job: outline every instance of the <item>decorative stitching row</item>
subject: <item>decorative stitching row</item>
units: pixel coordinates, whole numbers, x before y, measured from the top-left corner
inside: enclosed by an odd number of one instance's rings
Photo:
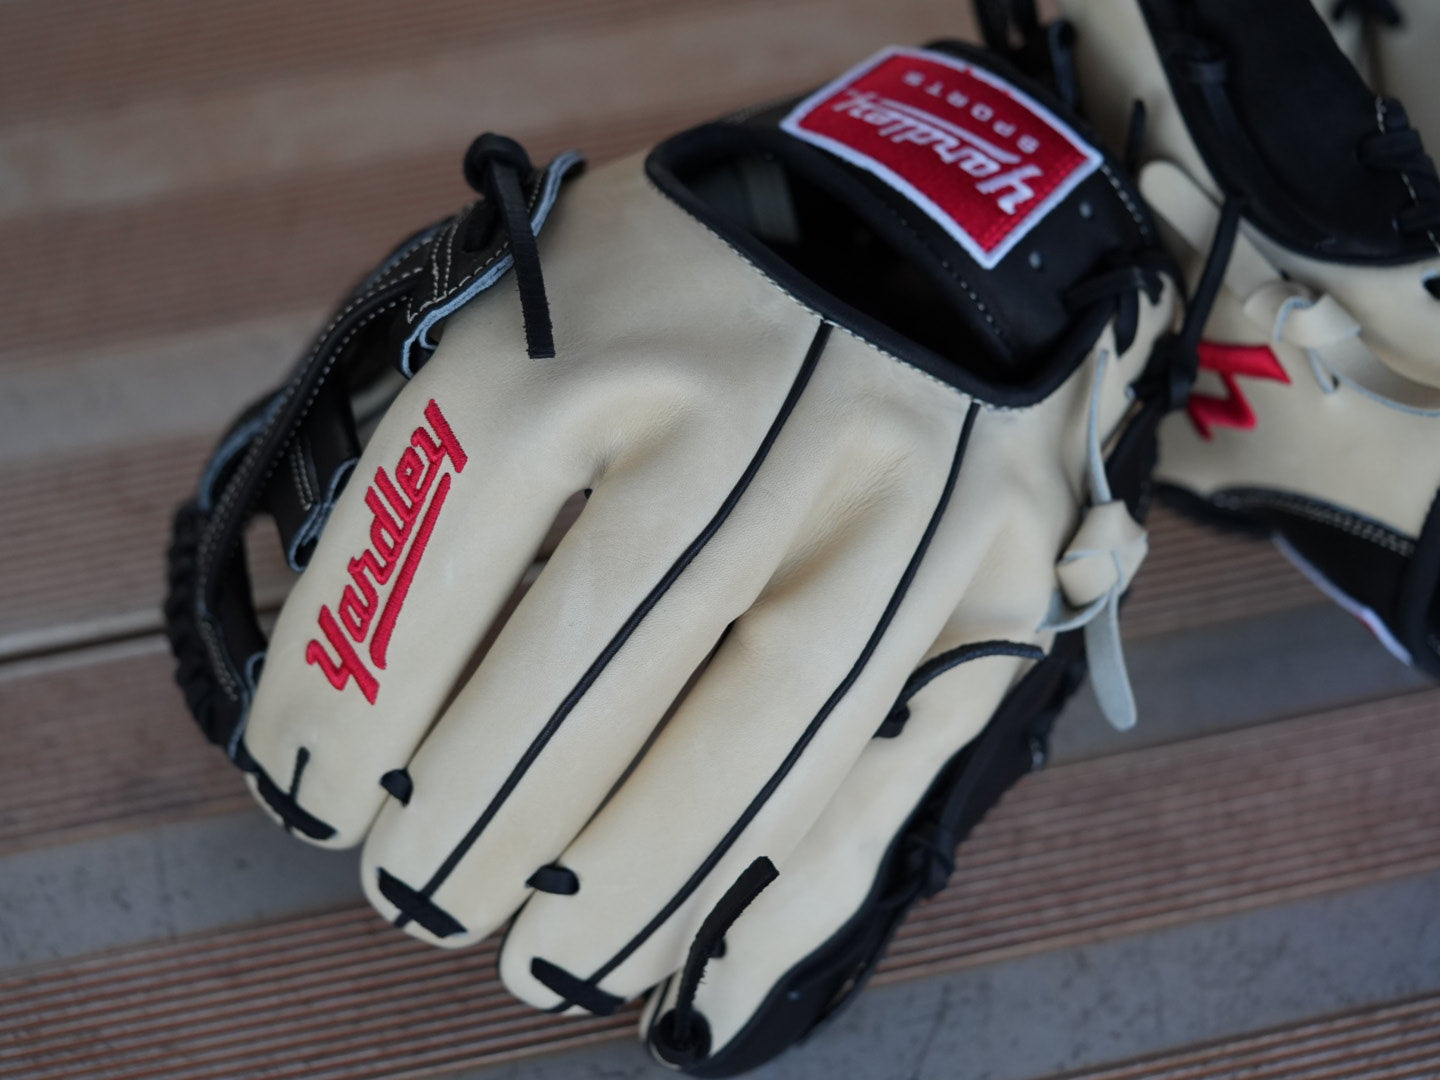
[[[1149,239],[1152,235],[1152,230],[1125,187],[1115,175],[1107,162],[1101,160],[1100,165],[1101,171],[1125,206],[1131,217],[1145,238]]]
[[[265,428],[258,434],[224,491],[213,515],[203,532],[197,554],[197,586],[196,590],[197,624],[205,628],[210,620],[203,603],[208,587],[209,568],[217,536],[228,519],[240,491],[259,462],[259,450],[269,438],[288,402],[309,375],[331,333],[350,314],[370,301],[388,286],[378,283],[374,288],[345,306],[330,322],[319,337],[306,359],[287,385]],[[354,336],[383,313],[394,308],[400,302],[397,298],[371,312],[345,335],[339,344],[331,348],[307,399],[294,421],[296,427],[305,419],[329,372]],[[228,698],[237,703],[242,699],[238,684],[229,670],[228,657],[213,633],[201,633],[212,665]],[[267,481],[280,459],[272,457],[261,483]],[[394,283],[423,271],[422,266],[396,276]]]
[[[1302,497],[1278,492],[1244,491],[1224,491],[1212,495],[1212,501],[1222,508],[1241,511],[1257,506],[1269,506],[1275,509],[1296,514],[1322,524],[1331,526],[1382,547],[1406,558],[1414,555],[1414,542],[1382,525],[1334,508],[1315,503]]]
[[[437,246],[434,258],[434,268],[435,288],[430,299],[426,301],[417,309],[412,310],[408,303],[405,312],[407,322],[413,322],[431,309],[462,290],[508,253],[508,247],[503,243],[499,245],[489,258],[475,267],[459,281],[452,285],[447,281],[451,270],[451,256],[461,221],[466,220],[474,213],[480,203],[474,203],[455,217],[447,234]],[[545,177],[550,172],[548,168],[542,172],[541,178],[535,185],[527,201],[527,210],[531,217],[546,186]],[[438,259],[441,246],[445,249],[446,263],[444,278],[440,276]]]

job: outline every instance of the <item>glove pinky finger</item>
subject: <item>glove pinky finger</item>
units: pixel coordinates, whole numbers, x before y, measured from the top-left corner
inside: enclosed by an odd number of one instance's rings
[[[942,889],[952,869],[954,848],[1003,792],[1031,768],[1055,715],[1078,683],[1084,667],[1076,634],[1067,634],[1042,658],[1035,647],[1009,642],[960,647],[953,653],[961,662],[901,698],[811,831],[773,877],[754,866],[717,905],[700,936],[685,967],[654,989],[640,1020],[640,1035],[660,1062],[698,1076],[730,1076],[754,1068],[802,1039],[846,1005],[864,984],[913,903]],[[934,777],[926,789],[915,781]]]

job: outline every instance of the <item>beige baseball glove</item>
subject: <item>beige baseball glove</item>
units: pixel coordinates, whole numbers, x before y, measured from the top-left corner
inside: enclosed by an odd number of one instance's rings
[[[1140,171],[1140,186],[1186,272],[1194,293],[1178,349],[1199,372],[1187,408],[1162,425],[1157,476],[1179,506],[1206,519],[1268,535],[1329,595],[1365,622],[1392,653],[1440,676],[1440,512],[1435,509],[1440,488],[1440,180],[1400,102],[1369,90],[1308,0],[1065,0],[1068,27],[1048,33],[1058,82],[1080,96],[1100,131]]]
[[[642,1030],[660,1059],[702,1075],[730,1075],[790,1045],[851,996],[911,903],[944,884],[958,839],[1035,759],[1088,649],[1101,701],[1119,726],[1134,720],[1115,629],[1117,604],[1146,547],[1137,517],[1170,374],[1155,343],[1171,326],[1177,289],[1138,196],[1056,102],[966,46],[884,50],[808,97],[713,122],[581,177],[573,154],[535,170],[515,143],[488,135],[471,148],[466,172],[485,198],[404,244],[352,293],[288,382],[236,422],[177,521],[168,622],[189,704],[281,825],[323,847],[364,844],[364,890],[382,915],[426,942],[466,947],[509,923],[499,965],[509,989],[542,1010],[607,1012],[654,987]],[[299,577],[267,642],[254,618],[240,538],[249,518],[269,513]],[[512,602],[563,507],[583,492],[582,509],[517,605]]]

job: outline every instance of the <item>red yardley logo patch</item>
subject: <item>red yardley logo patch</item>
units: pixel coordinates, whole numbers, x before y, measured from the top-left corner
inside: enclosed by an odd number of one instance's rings
[[[468,459],[436,402],[432,398],[423,412],[429,427],[417,426],[390,474],[381,466],[365,494],[365,505],[373,516],[367,548],[348,562],[351,583],[346,585],[334,613],[328,605],[322,606],[317,620],[323,639],[310,639],[306,651],[307,663],[318,666],[333,687],[342,691],[352,678],[368,702],[374,703],[379,690],[377,671],[384,671],[391,635],[450,488],[453,475],[463,472]],[[367,646],[368,664],[357,650]]]
[[[997,75],[955,58],[928,51],[892,47],[859,65],[804,100],[781,123],[783,129],[881,178],[936,221],[985,269],[992,268],[1051,210],[1100,165],[1100,154],[1047,109]]]

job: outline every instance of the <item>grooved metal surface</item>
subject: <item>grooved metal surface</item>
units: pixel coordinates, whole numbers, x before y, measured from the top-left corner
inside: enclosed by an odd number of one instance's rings
[[[213,92],[219,86],[248,85],[284,77],[393,64],[398,57],[422,57],[435,51],[503,41],[516,48],[527,37],[616,25],[663,15],[692,14],[709,8],[744,6],[708,0],[500,0],[478,5],[466,0],[432,0],[402,7],[382,0],[321,0],[299,5],[277,2],[211,6],[180,0],[135,0],[120,7],[104,0],[9,0],[5,14],[9,31],[0,42],[0,119],[114,105],[117,98]]]
[[[7,328],[6,351],[21,355],[108,340],[131,340],[208,326],[310,304],[328,305],[414,229],[451,213],[474,197],[461,179],[460,162],[468,140],[463,136],[435,151],[385,157],[362,165],[331,166],[173,193],[163,199],[128,205],[57,210],[0,225],[0,277],[12,284],[0,298],[0,320]],[[664,133],[698,121],[727,103],[719,101],[694,109],[611,119],[582,132],[570,127],[524,133],[531,152],[541,160],[570,144],[582,145],[597,159],[636,149]],[[84,243],[56,248],[55,236],[84,237]],[[96,282],[96,251],[103,252],[104,283]],[[79,303],[75,290],[89,285],[90,293]]]
[[[1431,1080],[1440,1074],[1440,995],[1428,994],[1407,1001],[1365,1007],[1311,1021],[1147,1057],[1119,1065],[1066,1073],[1051,1080]]]
[[[1022,782],[964,847],[952,885],[913,915],[891,948],[876,981],[892,982],[1324,893],[1440,869],[1440,690],[1426,692],[1050,770]],[[525,1057],[615,1036],[631,1026],[633,1012],[609,1019],[563,1020],[542,1016],[510,1000],[493,976],[493,941],[461,954],[432,949],[395,933],[369,912],[349,910],[118,951],[109,955],[21,970],[0,981],[0,1068],[35,1080],[144,1077],[156,1080],[247,1075],[296,1078],[405,1076]]]
[[[0,755],[0,851],[73,841],[85,836],[252,806],[240,776],[220,751],[200,738],[172,680],[173,661],[160,639],[152,637],[139,646],[69,657],[28,677],[8,677],[0,670],[0,716],[24,718],[24,722],[6,726],[5,753]]]
[[[486,129],[520,136],[537,158],[572,144],[598,161],[732,109],[808,89],[892,38],[908,42],[967,32],[968,10],[933,0],[909,0],[881,8],[855,0],[663,4],[650,0],[458,6],[450,2],[387,6],[368,1],[349,14],[331,0],[315,7],[268,2],[228,10],[153,1],[71,21],[59,11],[100,6],[81,0],[56,7],[11,2],[0,8],[1,69],[18,113],[0,113],[0,266],[0,321],[8,330],[0,352],[34,352],[66,343],[155,335],[332,299],[399,240],[466,201],[459,161],[469,140]]]
[[[166,586],[164,557],[174,511],[183,499],[191,497],[213,440],[208,437],[183,437],[111,450],[13,463],[0,480],[0,503],[8,507],[2,528],[7,557],[0,569],[0,658],[94,640],[157,631]],[[277,542],[256,545],[257,595],[262,603],[274,604],[288,584]]]

